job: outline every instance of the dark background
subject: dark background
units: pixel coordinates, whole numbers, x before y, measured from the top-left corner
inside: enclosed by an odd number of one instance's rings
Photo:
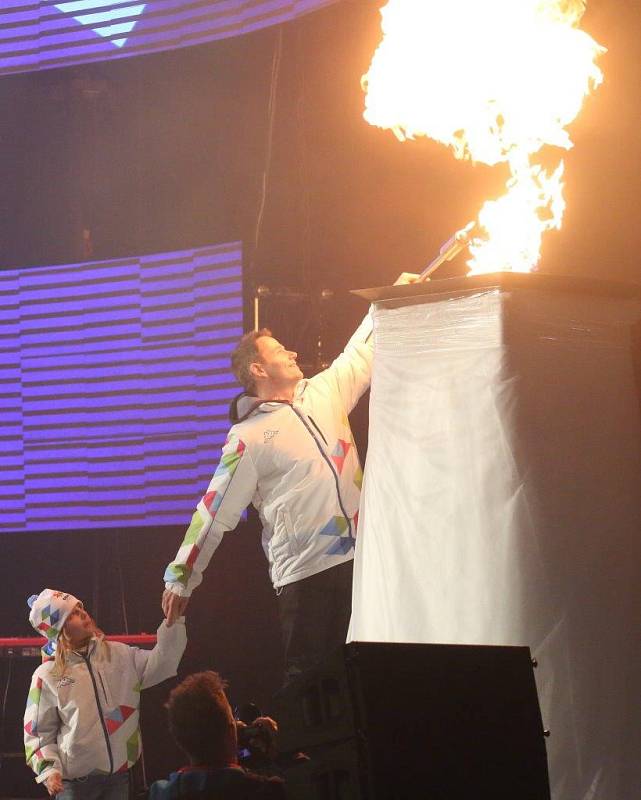
[[[474,217],[485,199],[502,193],[507,171],[456,161],[445,148],[427,139],[400,144],[391,133],[368,126],[362,119],[363,96],[359,83],[380,37],[378,2],[344,1],[279,28],[172,52],[0,79],[0,261],[4,268],[111,258],[238,240],[244,247],[247,307],[257,285],[294,288],[305,296],[264,305],[266,322],[310,363],[315,356],[311,342],[321,332],[324,356],[334,356],[365,310],[363,302],[347,294],[350,288],[391,283],[401,270],[420,271],[455,230]],[[610,50],[600,61],[606,79],[570,129],[575,146],[566,156],[564,229],[546,235],[539,270],[546,272],[641,282],[636,256],[641,242],[637,206],[641,187],[639,113],[641,12],[634,0],[591,0],[582,26]],[[132,530],[5,534],[1,539],[0,636],[30,635],[24,599],[46,586],[65,589],[82,598],[106,632],[153,631],[160,620],[161,574],[180,542],[184,529],[155,527],[150,518],[149,527]],[[259,527],[254,515],[226,536],[188,610],[190,644],[179,674],[205,668],[215,668],[231,681],[230,696],[237,704],[254,699],[265,712],[280,681],[281,659],[275,603],[259,541]],[[147,691],[144,706],[148,780],[165,774],[181,760],[164,735],[161,703],[169,687]],[[36,663],[14,664],[6,710],[23,708],[27,680]],[[366,447],[367,406],[363,402],[352,419],[362,456]],[[20,732],[6,721],[3,750],[20,748]],[[335,296],[323,304],[324,325],[316,325],[319,291],[331,287]],[[464,270],[462,258],[439,273],[443,278]],[[0,770],[0,787],[7,786],[7,764]]]

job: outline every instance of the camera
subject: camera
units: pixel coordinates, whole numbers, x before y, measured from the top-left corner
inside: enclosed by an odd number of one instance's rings
[[[237,720],[237,736],[238,748],[241,753],[245,750],[250,750],[253,744],[254,748],[257,742],[251,740],[264,740],[267,746],[269,743],[269,733],[263,727],[256,725],[257,726],[238,724]]]
[[[276,722],[267,717],[263,717],[259,708],[255,703],[248,703],[235,710],[235,712],[239,760],[244,763],[270,760],[276,753],[275,739],[277,730]]]

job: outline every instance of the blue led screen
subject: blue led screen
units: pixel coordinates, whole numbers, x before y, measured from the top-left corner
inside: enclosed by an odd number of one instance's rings
[[[239,242],[197,249],[101,262],[0,271],[0,529],[11,531],[103,528],[186,523],[213,473],[228,426],[228,404],[239,389],[229,369],[229,354],[242,332],[242,268]]]
[[[0,14],[0,75],[136,55],[189,46],[242,34],[284,22],[333,3],[338,0],[150,0],[146,3],[129,0],[2,0]]]

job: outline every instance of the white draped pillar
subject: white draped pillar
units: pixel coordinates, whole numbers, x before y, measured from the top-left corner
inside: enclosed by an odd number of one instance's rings
[[[370,406],[370,433],[356,554],[351,641],[528,645],[540,664],[536,674],[544,724],[551,729],[548,755],[554,800],[631,800],[641,793],[641,720],[637,684],[641,676],[641,545],[641,363],[633,326],[641,317],[641,299],[578,281],[573,285],[534,275],[487,280],[434,282],[406,300],[379,300],[375,310],[375,354]]]

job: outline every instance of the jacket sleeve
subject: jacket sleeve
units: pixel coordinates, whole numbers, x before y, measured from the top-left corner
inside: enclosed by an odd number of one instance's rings
[[[30,686],[24,718],[24,741],[26,761],[28,766],[34,771],[38,784],[44,781],[55,772],[62,774],[62,770],[57,743],[57,737],[59,729],[59,719],[57,709],[57,700],[48,686],[42,678],[39,669],[34,672]]]
[[[162,622],[157,631],[157,642],[153,650],[144,650],[133,647],[136,672],[137,672],[141,688],[145,689],[155,685],[175,675],[186,646],[187,641],[184,617],[180,617],[171,627],[167,627],[166,620]]]
[[[327,369],[310,379],[311,383],[325,383],[338,390],[344,410],[347,414],[351,412],[360,398],[370,385],[373,354],[372,319],[368,313],[348,342],[344,350],[332,363]]]
[[[176,594],[187,597],[202,582],[202,573],[207,566],[225,531],[235,528],[242,513],[252,500],[257,486],[257,474],[245,444],[232,429],[223,448],[220,461],[206,493],[199,503],[174,561],[169,564],[164,575],[166,587]]]

